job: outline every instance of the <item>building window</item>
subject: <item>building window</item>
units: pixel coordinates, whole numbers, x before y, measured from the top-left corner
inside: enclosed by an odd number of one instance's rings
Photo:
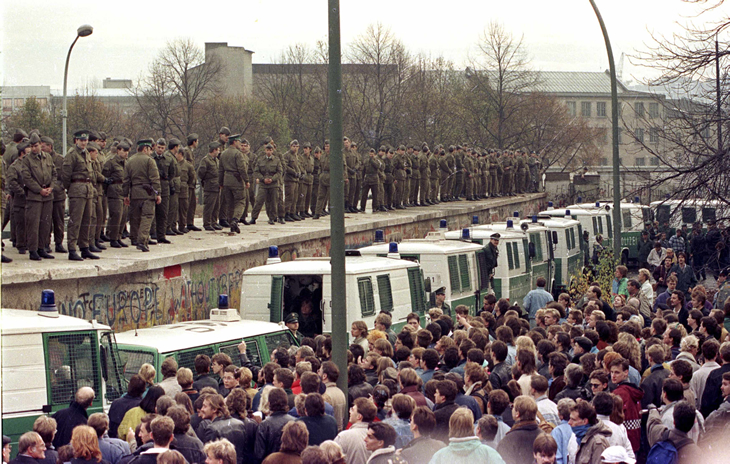
[[[659,140],[658,129],[654,127],[655,128],[650,128],[650,133],[649,131],[650,138],[650,142],[653,143],[657,143]]]
[[[606,102],[597,102],[596,112],[598,117],[606,117]]]
[[[649,115],[651,118],[655,118],[659,117],[659,107],[658,103],[654,102],[650,103],[649,104]]]
[[[20,98],[16,98],[15,100],[14,98],[14,107],[22,107],[24,104],[24,99]]]
[[[643,157],[637,157],[635,160],[635,165],[638,166],[645,166],[646,164],[646,159]]]
[[[655,157],[657,156],[652,156],[649,161],[651,166],[659,166],[659,158]]]
[[[10,98],[6,99],[3,99],[2,101],[2,105],[3,111],[8,111],[12,110],[12,99],[8,99]]]
[[[567,102],[567,107],[569,116],[574,117],[576,116],[576,102]]]
[[[584,117],[591,117],[591,111],[592,103],[590,102],[581,102],[581,116]]]
[[[36,100],[40,107],[45,107],[47,104],[47,99],[45,98],[37,98]]]
[[[644,103],[642,102],[637,102],[635,105],[635,112],[637,117],[643,117],[645,112]]]
[[[635,131],[635,136],[637,140],[638,141],[643,143],[644,141],[644,129],[640,128],[637,128]]]

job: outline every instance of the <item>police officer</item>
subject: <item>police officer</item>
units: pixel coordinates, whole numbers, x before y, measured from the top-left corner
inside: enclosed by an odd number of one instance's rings
[[[150,241],[149,234],[155,215],[155,206],[161,204],[162,200],[160,193],[161,185],[157,163],[151,158],[153,139],[142,139],[137,142],[137,152],[125,162],[123,184],[124,203],[129,206],[130,216],[130,231],[133,245],[143,252],[148,252]]]
[[[69,260],[78,261],[85,259],[98,259],[100,258],[89,251],[89,231],[91,220],[91,211],[96,191],[92,183],[95,176],[89,154],[86,148],[88,143],[89,131],[81,130],[74,133],[74,142],[75,146],[68,151],[63,163],[62,178],[69,200],[69,216],[67,232],[67,243],[69,255]],[[81,251],[80,257],[77,252],[77,243]]]
[[[189,162],[193,167],[188,176],[188,209],[186,214],[187,230],[192,231],[201,231],[201,229],[194,225],[195,212],[197,207],[197,194],[196,190],[197,182],[197,177],[195,169],[195,151],[198,147],[199,143],[199,137],[197,133],[192,133],[187,136],[187,147],[184,154],[185,160]]]
[[[285,318],[284,322],[287,327],[290,331],[292,335],[297,341],[300,345],[304,337],[302,333],[298,331],[299,327],[299,318],[298,313],[294,312],[290,312]]]
[[[300,192],[297,207],[297,214],[301,217],[306,218],[310,218],[313,216],[308,213],[309,204],[310,206],[313,187],[314,158],[311,153],[311,145],[309,142],[305,142],[302,147],[303,152],[300,156],[300,166],[302,177],[300,180]]]
[[[268,218],[269,216],[269,224],[275,224],[277,220],[277,193],[282,176],[282,165],[278,158],[273,155],[274,149],[272,144],[265,145],[265,153],[263,157],[259,159],[254,170],[255,179],[259,186],[255,205],[252,214],[252,219],[251,224],[255,224],[262,207],[265,202]],[[285,224],[285,220],[279,216],[278,221],[281,224]]]
[[[216,217],[219,206],[219,197],[221,189],[219,185],[219,166],[217,157],[221,146],[219,142],[211,142],[208,146],[208,154],[201,162],[197,170],[197,175],[200,180],[203,189],[204,197],[203,221],[204,229],[208,231],[222,230],[221,226],[217,224]]]
[[[51,259],[55,257],[46,252],[47,241],[50,236],[50,231],[52,220],[53,194],[53,181],[56,176],[55,165],[50,155],[41,150],[40,136],[34,132],[29,139],[31,153],[23,158],[20,166],[20,170],[26,193],[25,218],[25,227],[30,260],[40,261],[42,258]]]
[[[452,316],[451,308],[449,304],[445,302],[446,290],[445,285],[435,290],[434,295],[434,299],[433,306],[439,309],[441,309],[444,315]]]
[[[498,264],[498,258],[499,252],[498,247],[501,236],[499,233],[495,233],[490,236],[490,242],[484,247],[485,265],[486,272],[489,277],[489,284],[491,288],[495,270]]]
[[[285,211],[284,220],[290,222],[304,220],[296,214],[296,210],[299,198],[299,184],[300,178],[304,176],[300,172],[298,151],[299,149],[299,142],[296,140],[292,140],[289,145],[289,152],[282,156],[283,161],[285,198]]]
[[[220,155],[219,166],[219,183],[222,187],[221,193],[221,197],[225,199],[222,203],[228,206],[224,214],[229,220],[231,232],[240,233],[240,229],[237,222],[243,213],[246,199],[245,191],[249,187],[248,170],[242,150],[242,143],[240,139],[241,134],[234,134],[229,137],[228,143],[229,147]]]
[[[54,140],[47,136],[41,136],[41,149],[50,155],[53,160],[56,169],[53,184],[53,191],[52,228],[55,245],[55,251],[61,253],[66,253],[67,251],[63,246],[63,242],[65,230],[65,223],[64,219],[65,211],[66,193],[61,180],[61,174],[64,158],[54,150]],[[50,244],[50,240],[46,243]]]
[[[116,154],[108,158],[103,167],[102,173],[105,178],[106,188],[106,194],[109,216],[107,223],[107,229],[110,240],[110,246],[114,248],[125,248],[129,246],[121,240],[121,235],[124,213],[124,197],[123,186],[125,165],[128,158],[131,147],[127,140],[122,140],[116,147]]]

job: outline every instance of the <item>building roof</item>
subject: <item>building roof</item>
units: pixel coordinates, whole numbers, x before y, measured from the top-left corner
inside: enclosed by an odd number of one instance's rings
[[[539,74],[537,88],[540,92],[559,94],[611,94],[611,85],[610,74],[607,72],[574,72],[552,71],[541,71]],[[640,94],[641,92],[631,91],[618,80],[617,90],[619,94]]]

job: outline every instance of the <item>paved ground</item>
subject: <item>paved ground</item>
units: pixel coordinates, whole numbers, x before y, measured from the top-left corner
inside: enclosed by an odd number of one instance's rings
[[[168,237],[173,243],[168,245],[162,244],[150,246],[150,253],[143,253],[131,246],[124,249],[109,248],[98,255],[102,259],[79,262],[68,261],[66,254],[54,253],[56,259],[37,262],[30,261],[28,255],[21,255],[6,241],[5,255],[13,259],[12,263],[2,265],[2,284],[100,276],[139,271],[199,260],[264,249],[270,245],[287,244],[314,239],[329,237],[330,223],[329,216],[317,220],[309,219],[299,222],[289,222],[284,225],[269,225],[263,211],[256,225],[248,226],[241,225],[242,234],[231,234],[229,230],[192,232],[182,236]],[[434,220],[459,214],[483,212],[492,208],[542,198],[545,194],[533,194],[514,197],[489,199],[476,202],[463,201],[454,203],[443,203],[436,206],[411,208],[383,213],[365,213],[345,215],[346,232],[351,233],[406,224],[419,220]],[[202,228],[202,218],[197,218],[196,225]],[[523,216],[532,212],[522,211]]]

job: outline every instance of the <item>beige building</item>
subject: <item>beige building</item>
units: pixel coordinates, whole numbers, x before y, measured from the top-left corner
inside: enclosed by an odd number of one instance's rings
[[[253,92],[253,82],[252,59],[253,51],[248,50],[243,47],[237,47],[229,46],[227,42],[219,43],[205,43],[205,58],[206,62],[210,61],[212,56],[216,56],[220,60],[223,65],[222,72],[219,83],[220,87],[224,96],[232,97],[241,96],[251,96]]]

